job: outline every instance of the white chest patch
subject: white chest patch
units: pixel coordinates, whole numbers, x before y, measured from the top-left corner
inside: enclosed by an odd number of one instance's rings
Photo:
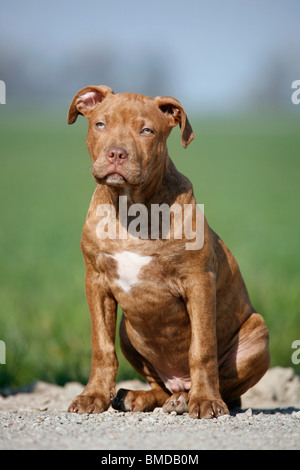
[[[136,253],[128,251],[124,251],[113,255],[106,255],[113,258],[117,262],[118,268],[118,272],[119,278],[115,281],[124,291],[128,293],[134,285],[138,284],[138,277],[141,270],[144,266],[151,262],[152,258],[151,256],[142,256]]]

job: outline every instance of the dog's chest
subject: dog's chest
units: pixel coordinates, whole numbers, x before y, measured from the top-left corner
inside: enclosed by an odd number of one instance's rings
[[[104,268],[111,292],[123,310],[132,312],[136,310],[140,312],[161,310],[163,305],[166,308],[172,308],[173,301],[177,302],[181,294],[175,276],[170,276],[170,266],[157,255],[153,254],[140,254],[134,251],[124,250],[119,252],[110,254],[104,252],[102,256],[103,261],[102,266]]]
[[[112,278],[114,283],[125,293],[130,293],[131,290],[147,280],[151,278],[151,263],[153,264],[153,256],[143,256],[137,253],[126,250],[113,255],[105,254],[107,270],[108,274]],[[148,265],[148,271],[145,269]]]

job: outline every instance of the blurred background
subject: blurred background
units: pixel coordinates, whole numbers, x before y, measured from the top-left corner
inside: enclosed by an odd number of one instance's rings
[[[32,0],[0,0],[0,79],[6,83],[6,104],[0,104],[0,215],[0,339],[6,343],[6,365],[0,365],[0,387],[18,387],[38,379],[63,384],[74,379],[84,383],[88,380],[91,356],[89,315],[84,293],[84,268],[80,247],[81,232],[95,184],[90,171],[91,164],[85,144],[87,121],[81,117],[72,128],[65,123],[68,107],[75,93],[84,86],[106,84],[118,92],[132,91],[152,96],[171,95],[178,99],[186,110],[196,135],[195,140],[186,151],[180,145],[178,129],[174,130],[169,140],[169,152],[178,169],[192,180],[198,202],[204,204],[207,220],[237,258],[255,308],[263,315],[270,330],[272,364],[300,368],[291,361],[293,341],[300,340],[300,229],[299,214],[300,192],[300,106],[292,103],[292,82],[300,79],[299,0],[236,0],[136,1],[66,0],[47,2]],[[120,363],[118,380],[131,378],[137,375],[122,357],[116,340]]]

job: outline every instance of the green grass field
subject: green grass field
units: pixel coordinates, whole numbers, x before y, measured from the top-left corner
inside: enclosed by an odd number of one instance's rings
[[[0,174],[0,339],[6,342],[6,365],[0,365],[0,386],[19,386],[38,379],[62,384],[72,380],[87,381],[90,368],[90,324],[84,289],[84,268],[80,247],[81,233],[89,203],[95,186],[90,170],[91,164],[85,145],[87,122],[82,118],[72,127],[67,126],[64,112],[60,112],[54,117],[32,110],[20,114],[4,106],[0,106],[1,169]],[[291,366],[292,342],[300,337],[300,223],[299,219],[300,187],[300,114],[293,116],[257,116],[191,119],[197,138],[186,151],[180,145],[178,129],[174,131],[169,141],[169,152],[178,168],[192,180],[198,202],[205,204],[205,213],[209,223],[233,252],[238,261],[255,308],[263,315],[270,330],[272,365]],[[122,357],[117,346],[120,363],[118,379],[131,378],[135,373]]]

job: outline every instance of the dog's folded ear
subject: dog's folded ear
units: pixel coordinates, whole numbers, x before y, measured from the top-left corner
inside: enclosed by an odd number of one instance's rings
[[[79,114],[87,117],[89,114],[95,107],[98,103],[102,102],[105,97],[109,94],[114,94],[114,91],[110,87],[103,85],[99,86],[89,86],[82,89],[75,95],[70,106],[67,119],[68,124],[73,124],[76,120]]]
[[[155,99],[160,109],[165,115],[168,120],[171,127],[173,127],[179,124],[181,131],[181,141],[184,148],[186,148],[191,143],[195,136],[191,126],[184,110],[179,101],[174,98],[168,96],[162,97],[158,96]]]

